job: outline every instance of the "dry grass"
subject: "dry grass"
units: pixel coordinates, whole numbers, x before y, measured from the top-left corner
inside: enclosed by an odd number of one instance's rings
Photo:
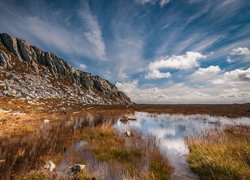
[[[42,171],[32,171],[30,172],[23,177],[22,180],[48,180],[49,178],[49,176],[46,172]]]
[[[119,108],[119,109],[111,107],[100,109],[97,107],[87,106],[78,102],[73,101],[69,101],[62,99],[37,99],[33,101],[39,103],[39,105],[31,104],[26,100],[21,100],[16,98],[8,97],[0,97],[0,122],[1,122],[0,129],[0,139],[4,139],[12,136],[16,136],[25,135],[29,133],[33,132],[40,126],[44,119],[48,119],[52,121],[64,120],[65,118],[72,117],[78,114],[83,114],[89,112],[93,114],[98,118],[98,116],[104,118],[104,119],[112,116],[113,119],[127,113],[131,112],[131,110],[124,108]],[[6,110],[10,112],[2,112],[1,110]]]
[[[96,158],[100,161],[117,162],[121,163],[125,166],[129,166],[134,165],[134,169],[138,165],[137,161],[142,157],[143,153],[140,149],[136,148],[127,148],[125,145],[125,138],[116,134],[112,128],[105,126],[101,126],[103,127],[99,127],[85,131],[84,130],[83,139],[88,141],[91,145],[90,150],[95,154]]]
[[[166,163],[159,152],[157,151],[154,153],[152,153],[150,154],[151,160],[149,167],[149,171],[146,177],[146,179],[150,179],[149,180],[153,179],[158,180],[162,180],[171,179],[171,174],[172,168],[167,164]]]
[[[188,161],[192,169],[199,175],[201,179],[250,179],[250,127],[237,127],[235,128],[231,128],[226,130],[222,133],[216,134],[209,134],[209,135],[199,139],[196,138],[188,140],[188,144],[190,149],[190,153],[188,157]]]

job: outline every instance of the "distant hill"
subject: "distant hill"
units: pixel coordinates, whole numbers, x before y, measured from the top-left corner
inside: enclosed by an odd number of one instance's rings
[[[118,90],[116,86],[108,81],[98,76],[95,76],[87,72],[80,71],[71,66],[64,60],[49,52],[45,52],[38,48],[29,44],[27,41],[11,36],[3,32],[0,36],[0,96],[11,96],[26,99],[45,98],[43,99],[52,98],[62,98],[80,101],[86,104],[128,104],[132,103],[129,97],[124,93]]]

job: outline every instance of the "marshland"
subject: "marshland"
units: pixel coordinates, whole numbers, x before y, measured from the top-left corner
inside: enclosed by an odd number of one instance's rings
[[[60,111],[61,107],[56,111],[47,115],[46,121],[44,112],[36,111],[40,107],[33,107],[33,113],[42,119],[33,122],[34,126],[29,132],[25,131],[6,131],[0,143],[0,175],[5,179],[13,178],[30,179],[127,179],[248,179],[250,175],[250,118],[247,116],[249,105],[226,105],[229,107],[218,110],[218,105],[205,105],[195,109],[201,113],[184,113],[189,105],[181,106],[178,114],[177,106],[165,106],[165,112],[159,113],[159,107],[153,105],[142,108],[143,105],[121,106],[94,106],[82,107],[76,110]],[[86,167],[77,173],[69,173],[69,169],[76,164],[81,164]],[[231,117],[223,116],[227,108],[238,109]],[[50,161],[56,166],[51,172],[45,168],[45,164]],[[24,113],[13,108],[13,113]],[[1,125],[7,127],[8,121]],[[212,113],[213,106],[217,115]],[[3,109],[2,115],[8,111]],[[30,126],[23,122],[22,126]],[[237,114],[246,114],[241,116]],[[210,113],[206,109],[210,109]]]

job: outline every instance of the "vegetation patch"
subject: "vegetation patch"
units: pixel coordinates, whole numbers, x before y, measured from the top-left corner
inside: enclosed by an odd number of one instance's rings
[[[91,151],[95,154],[96,158],[101,161],[117,161],[123,163],[130,163],[137,160],[137,159],[141,157],[143,152],[140,149],[136,148],[129,148],[125,146],[125,137],[118,135],[111,127],[107,126],[100,126],[102,127],[90,128],[86,129],[83,133],[83,139],[89,142]]]
[[[148,178],[149,179],[153,179],[162,180],[171,179],[171,174],[170,172],[172,171],[171,167],[167,164],[166,163],[162,158],[159,153],[152,155],[152,159],[150,163],[150,168],[149,166],[150,172]]]
[[[250,128],[244,127],[236,127],[225,130],[223,133],[215,134],[209,134],[208,136],[201,138],[188,139],[187,141],[190,149],[190,153],[188,157],[188,161],[194,171],[199,175],[201,179],[250,179]]]
[[[32,171],[30,172],[21,179],[24,180],[45,180],[49,179],[48,175],[46,175],[48,174],[42,171]]]
[[[146,179],[171,179],[171,173],[172,169],[167,163],[164,158],[161,154],[153,139],[143,137],[135,132],[132,132],[133,136],[128,137],[124,134],[118,134],[111,126],[104,126],[92,128],[88,128],[83,132],[82,137],[87,142],[86,149],[93,153],[93,154],[97,160],[108,163],[112,167],[116,167],[116,171],[120,170],[125,177],[129,179]],[[117,169],[118,166],[121,169]]]

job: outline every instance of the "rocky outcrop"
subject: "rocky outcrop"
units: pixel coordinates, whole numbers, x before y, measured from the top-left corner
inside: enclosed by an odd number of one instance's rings
[[[1,69],[0,80],[0,96],[16,96],[22,98],[71,98],[85,102],[87,104],[128,104],[132,101],[122,92],[118,91],[117,87],[108,81],[97,76],[94,76],[87,72],[83,72],[72,67],[64,60],[49,52],[45,52],[38,48],[29,44],[28,42],[18,38],[9,35],[4,33],[0,35],[0,71]]]

